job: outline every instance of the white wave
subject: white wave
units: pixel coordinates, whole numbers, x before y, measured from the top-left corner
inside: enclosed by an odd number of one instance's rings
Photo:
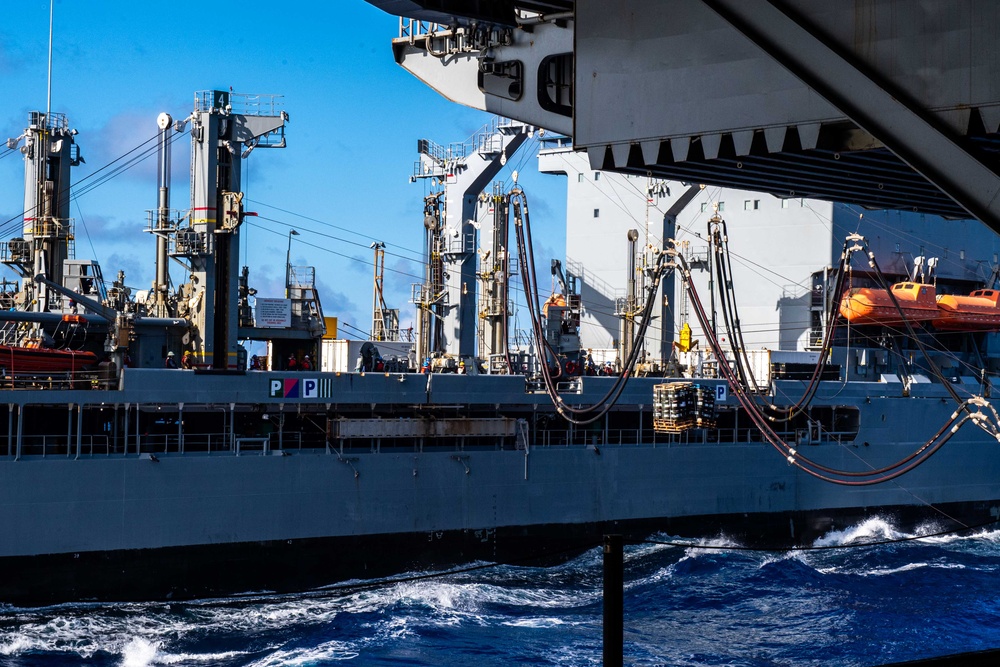
[[[596,651],[588,649],[581,650],[577,647],[569,646],[562,646],[560,647],[554,647],[547,653],[547,659],[557,665],[564,665],[568,667],[579,667],[582,665],[594,665],[598,666],[602,664],[601,650]]]
[[[121,667],[149,667],[153,662],[157,655],[160,646],[158,642],[151,642],[137,636],[124,646],[122,653]]]
[[[634,546],[626,547],[624,555],[624,559],[625,563],[656,554],[660,552],[673,550],[679,548],[675,543],[682,540],[668,536],[657,535],[650,537],[648,542],[643,542]],[[597,549],[597,557],[592,565],[596,567],[601,565],[603,561],[603,554]],[[658,544],[655,542],[663,542],[666,544]]]
[[[236,651],[229,651],[227,652],[196,654],[188,653],[170,654],[158,656],[156,662],[151,664],[164,665],[216,664],[221,661],[233,659],[247,654],[246,652]]]
[[[932,569],[947,570],[953,570],[951,569],[962,570],[967,569],[965,565],[958,563],[929,563],[922,562],[918,563],[912,563],[894,568],[877,568],[870,573],[875,576],[889,575],[901,572],[928,568]]]
[[[257,632],[271,630],[278,630],[295,625],[311,625],[331,622],[343,610],[337,598],[318,600],[284,600],[277,603],[262,602],[253,605],[192,607],[188,608],[189,614],[200,621],[199,625],[209,625],[247,632]]]
[[[36,650],[41,648],[33,639],[19,633],[8,639],[0,642],[0,655],[6,656],[15,655],[32,650]]]
[[[119,653],[121,648],[126,642],[122,636],[108,636],[106,623],[99,618],[59,615],[46,620],[30,617],[15,629],[3,632],[0,642],[0,655],[17,655],[29,652],[55,652],[74,653],[86,658],[92,657],[98,650],[106,650],[112,653]]]
[[[776,563],[791,561],[793,560],[812,567],[804,550],[790,550],[782,552],[762,552],[763,556],[758,567],[761,568]]]
[[[313,647],[307,647],[284,650],[278,650],[271,654],[252,663],[248,667],[295,667],[309,665],[321,664],[326,661],[337,661],[352,660],[360,655],[359,651],[348,643],[336,640],[332,640]]]
[[[887,576],[904,572],[923,569],[946,570],[964,570],[969,568],[965,565],[958,563],[934,562],[914,562],[895,567],[876,567],[869,569],[861,569],[837,566],[831,567],[818,568],[817,571],[824,574],[848,574],[865,577]]]
[[[641,580],[634,582],[635,588],[659,584],[672,580],[676,572],[676,563],[672,563],[658,569],[654,572]]]
[[[724,535],[711,538],[700,539],[694,542],[689,546],[685,548],[684,555],[681,560],[714,554],[717,554],[724,551],[728,548],[742,548],[742,544]]]
[[[972,542],[994,546],[1000,542],[1000,529],[972,531],[952,532],[939,521],[933,521],[920,524],[911,532],[904,532],[882,517],[873,517],[842,530],[831,531],[814,542],[812,546],[821,547],[850,546],[856,544],[875,542],[911,541],[942,546]]]
[[[648,538],[654,542],[660,542],[666,544],[653,544],[658,548],[685,548],[689,549],[701,547],[707,549],[739,548],[744,546],[742,543],[723,533],[710,537],[691,538],[679,537],[662,533],[658,533]]]
[[[121,655],[120,667],[148,667],[152,665],[205,663],[209,664],[241,655],[241,651],[209,654],[183,654],[173,655],[162,652],[167,639],[173,639],[184,634],[179,632],[176,625],[153,636],[143,636],[148,632],[144,626],[154,624],[151,617],[123,620],[117,625],[100,618],[99,612],[85,622],[81,619],[58,617],[45,624],[31,623],[21,626],[14,635],[0,643],[0,655],[13,656],[36,652],[73,654],[85,659],[91,658],[99,651]],[[136,636],[133,632],[137,629],[144,634]]]
[[[405,604],[419,603],[428,605],[440,611],[451,612],[480,613],[486,605],[505,605],[513,607],[552,608],[575,608],[596,602],[600,596],[598,591],[581,591],[546,587],[542,584],[530,587],[515,587],[481,583],[449,583],[426,581],[399,585],[384,593],[387,599],[382,603],[394,602]]]
[[[194,632],[220,636],[276,634],[307,627],[330,626],[341,613],[384,614],[391,620],[372,633],[380,641],[397,641],[413,633],[411,628],[433,626],[454,628],[463,624],[494,625],[511,618],[502,612],[489,611],[498,604],[520,609],[574,608],[599,601],[599,590],[578,592],[557,586],[531,585],[512,586],[472,582],[447,582],[427,580],[358,591],[352,594],[270,598],[266,596],[254,601],[221,599],[166,606],[160,603],[150,604],[67,606],[19,612],[6,617],[18,624],[0,634],[0,656],[18,656],[32,652],[69,654],[88,659],[100,651],[120,656],[120,667],[187,664],[210,664],[246,653],[212,654],[183,651],[184,638]],[[334,660],[350,655],[354,649],[333,643],[325,646]],[[303,654],[278,650],[289,665],[297,664]]]
[[[414,624],[414,619],[408,616],[401,616],[393,615],[391,618],[374,623],[365,623],[361,626],[374,631],[369,634],[373,637],[383,637],[394,641],[413,636],[415,634],[411,628],[411,624]]]
[[[919,539],[923,542],[940,545],[947,545],[955,543],[959,544],[969,542],[985,543],[991,545],[995,545],[1000,542],[1000,529],[971,531],[930,535]],[[925,532],[930,533],[939,532],[940,530],[918,530],[918,534]]]
[[[834,530],[817,539],[812,545],[816,547],[844,546],[857,543],[903,539],[909,536],[898,531],[892,524],[881,517],[873,517],[842,530]]]
[[[548,629],[561,626],[572,625],[580,625],[583,623],[578,623],[568,622],[556,617],[539,617],[535,618],[528,618],[512,620],[501,623],[506,626],[541,629]]]
[[[270,619],[271,628],[285,628],[291,619],[312,618],[306,605],[297,615],[268,609],[266,605],[242,608],[185,607],[186,614],[166,613],[162,604],[129,604],[102,607],[94,605],[67,605],[61,608],[48,608],[19,613],[18,626],[0,633],[0,655],[21,655],[32,652],[58,653],[76,655],[87,660],[100,651],[121,656],[121,667],[144,667],[148,665],[170,664],[211,663],[225,658],[231,654],[184,654],[179,657],[168,652],[170,646],[193,631],[218,628],[224,633],[256,631],[269,624],[262,619]],[[43,614],[56,612],[47,619]]]

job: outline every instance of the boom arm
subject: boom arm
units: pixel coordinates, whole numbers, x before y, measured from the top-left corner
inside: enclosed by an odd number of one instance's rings
[[[565,280],[565,276],[562,270],[561,263],[559,259],[553,259],[551,262],[551,272],[559,284],[560,292],[566,296],[568,293],[568,288]]]

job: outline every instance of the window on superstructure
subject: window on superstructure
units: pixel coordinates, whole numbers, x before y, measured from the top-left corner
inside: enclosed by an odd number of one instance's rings
[[[567,117],[572,117],[573,91],[573,52],[552,55],[545,58],[539,64],[537,80],[537,93],[539,104],[542,109]]]
[[[580,173],[578,175],[578,182],[583,182],[584,180],[584,174]]]
[[[759,210],[760,206],[760,200],[753,200],[753,204],[752,206],[753,210]]]
[[[747,211],[752,210],[752,204],[751,200],[745,200],[744,205],[744,210]]]
[[[600,213],[599,214],[599,209],[595,208],[594,211],[593,217],[596,218],[598,218]]]
[[[781,209],[785,209],[789,208],[789,199],[782,199],[781,202]]]
[[[703,202],[700,206],[700,211],[702,212],[706,212],[708,208],[708,204],[707,202]]]
[[[721,212],[721,211],[725,210],[725,203],[724,201],[720,201],[719,203],[718,201],[718,208],[717,210]]]
[[[600,172],[594,172],[594,180],[597,181],[599,180],[600,176]]]

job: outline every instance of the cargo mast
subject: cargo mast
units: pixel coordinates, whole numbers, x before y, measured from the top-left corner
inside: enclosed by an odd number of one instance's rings
[[[424,139],[418,142],[419,157],[412,180],[429,178],[444,186],[444,191],[425,198],[425,223],[428,239],[426,260],[430,269],[425,285],[414,285],[413,299],[419,310],[418,353],[425,357],[435,353],[445,353],[461,358],[475,356],[478,311],[477,244],[481,195],[486,185],[500,170],[528,137],[529,126],[496,118],[465,144],[453,144],[446,148]],[[443,336],[436,335],[434,331],[443,331]]]
[[[236,304],[239,280],[239,234],[243,215],[242,194],[240,190],[242,160],[255,148],[281,148],[285,146],[284,127],[288,117],[279,107],[281,97],[269,95],[253,96],[221,91],[203,91],[196,94],[192,125],[190,241],[183,250],[191,264],[190,282],[184,288],[192,307],[190,317],[194,327],[192,345],[196,362],[218,370],[238,367],[238,311]]]

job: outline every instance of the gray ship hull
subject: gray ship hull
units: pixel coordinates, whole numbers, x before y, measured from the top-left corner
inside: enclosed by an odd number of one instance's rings
[[[986,523],[1000,517],[1000,451],[995,440],[968,424],[925,464],[892,482],[850,488],[818,480],[789,465],[770,445],[754,440],[751,430],[734,429],[735,439],[698,430],[673,438],[606,427],[554,435],[532,423],[528,440],[451,438],[340,440],[327,434],[323,447],[307,447],[291,432],[268,435],[268,447],[247,451],[257,440],[223,429],[216,449],[188,451],[182,439],[158,438],[145,415],[165,410],[182,391],[187,397],[180,414],[208,411],[220,423],[239,424],[239,409],[274,420],[315,409],[327,416],[371,409],[369,392],[381,392],[380,410],[396,409],[399,416],[453,409],[462,412],[545,415],[544,397],[525,392],[523,378],[510,377],[309,375],[322,380],[331,396],[270,397],[269,389],[277,374],[218,377],[178,371],[128,371],[123,392],[64,392],[78,403],[58,425],[64,440],[36,455],[18,422],[10,425],[9,455],[0,462],[0,561],[19,576],[4,578],[0,599],[21,604],[85,598],[137,599],[190,597],[257,590],[288,590],[427,566],[482,560],[554,558],[598,544],[604,532],[620,532],[636,539],[654,532],[696,536],[724,535],[758,544],[787,547],[871,515],[890,515],[908,524],[929,520],[945,530]],[[838,403],[863,405],[854,439],[803,446],[812,458],[840,468],[881,467],[911,454],[955,410],[929,385],[922,396],[888,397],[891,385],[829,383]],[[92,411],[116,409],[119,431],[106,451],[86,446],[81,428],[92,415],[78,406],[84,400]],[[67,410],[68,402],[39,406],[52,392],[18,392],[19,410]],[[633,380],[620,413],[636,413],[654,381]],[[141,386],[146,403],[137,433],[124,416],[136,407],[131,386]],[[601,378],[586,378],[580,402],[606,385]],[[215,392],[213,405],[197,403],[202,391]]]

